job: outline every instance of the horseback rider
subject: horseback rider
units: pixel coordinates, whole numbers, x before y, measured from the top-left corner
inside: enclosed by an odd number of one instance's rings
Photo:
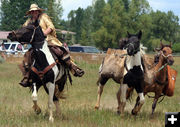
[[[36,20],[38,20],[43,32],[46,37],[46,41],[47,41],[51,51],[54,57],[63,62],[70,70],[73,75],[76,76],[80,77],[83,76],[84,72],[83,70],[78,67],[75,63],[73,63],[68,52],[63,46],[61,42],[57,39],[56,35],[56,31],[54,26],[49,16],[45,13],[43,13],[44,9],[39,8],[37,4],[31,4],[30,9],[26,12],[26,16],[31,16],[27,20],[23,25],[23,26],[27,26],[28,24],[33,22]],[[29,82],[29,76],[30,68],[33,62],[32,54],[32,50],[30,49],[24,56],[24,58],[23,63],[19,65],[20,68],[24,76],[24,77],[20,83],[20,85],[24,86],[24,87],[28,86]]]

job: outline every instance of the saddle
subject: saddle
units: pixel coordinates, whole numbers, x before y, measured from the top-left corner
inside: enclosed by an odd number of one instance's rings
[[[48,45],[49,48],[52,55],[55,60],[58,60],[58,58],[62,57],[64,53],[64,52],[61,48],[61,47],[52,45]],[[62,47],[62,48],[63,48],[64,47]]]

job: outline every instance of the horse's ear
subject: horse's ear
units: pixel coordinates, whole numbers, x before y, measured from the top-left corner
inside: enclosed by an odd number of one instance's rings
[[[163,45],[162,41],[161,39],[160,44],[161,50],[164,46],[164,43]]]
[[[131,36],[129,32],[127,30],[127,37],[129,38]]]
[[[157,51],[158,52],[162,49],[158,48],[154,48],[155,53]]]
[[[122,49],[123,49],[126,44],[128,40],[128,38],[121,38],[119,41],[119,48]]]
[[[172,43],[171,41],[169,45],[170,47],[171,49],[172,47]]]
[[[142,33],[141,29],[138,34],[138,38],[141,39]]]

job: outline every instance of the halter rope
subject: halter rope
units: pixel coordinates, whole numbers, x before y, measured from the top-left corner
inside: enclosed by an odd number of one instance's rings
[[[164,55],[165,54],[161,51],[160,51],[162,56],[165,58],[167,58],[174,55],[171,54],[166,55],[168,56]],[[167,66],[167,62],[166,64],[162,65],[158,70],[156,73],[163,69],[163,68]]]

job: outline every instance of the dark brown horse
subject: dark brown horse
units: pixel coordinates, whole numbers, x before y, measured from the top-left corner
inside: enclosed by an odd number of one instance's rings
[[[144,82],[143,81],[144,91],[144,95],[145,95],[150,92],[154,92],[155,93],[153,105],[152,103],[152,116],[156,107],[157,102],[160,97],[165,94],[165,90],[168,83],[167,66],[165,65],[172,65],[174,62],[172,54],[172,51],[171,44],[169,45],[165,45],[161,42],[160,48],[155,50],[159,51],[158,52],[157,58],[158,56],[158,62],[153,66],[152,66],[154,63],[154,61],[150,61],[148,57],[146,56],[143,57],[143,59],[145,63],[144,66],[145,64]],[[133,110],[132,109],[132,114],[136,115],[136,113],[134,113],[134,109],[136,108],[137,104],[138,100],[139,102],[139,97],[137,97],[136,102],[136,104]],[[127,96],[128,98],[133,90],[133,88],[129,88],[127,94]],[[151,65],[152,67],[150,67]]]

